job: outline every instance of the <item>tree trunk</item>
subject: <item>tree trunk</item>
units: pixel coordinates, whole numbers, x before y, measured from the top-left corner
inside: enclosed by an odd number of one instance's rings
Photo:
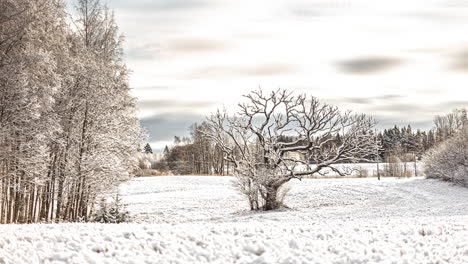
[[[278,191],[280,186],[273,185],[275,186],[268,186],[266,189],[266,193],[264,199],[265,199],[265,203],[263,209],[265,211],[273,210],[278,209],[281,205],[281,204],[277,199]]]

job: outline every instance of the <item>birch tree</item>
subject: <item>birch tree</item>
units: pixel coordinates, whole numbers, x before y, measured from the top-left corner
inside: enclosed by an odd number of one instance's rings
[[[1,1],[0,18],[0,124],[0,179],[2,183],[1,210],[1,222],[28,222],[37,220],[41,195],[43,191],[42,187],[47,169],[48,154],[47,141],[54,139],[54,133],[60,129],[52,112],[55,96],[61,84],[61,79],[57,69],[58,58],[63,54],[63,42],[65,38],[66,26],[64,22],[65,14],[60,4],[52,1],[44,0],[32,1]]]
[[[88,220],[98,195],[117,187],[119,183],[129,178],[135,165],[132,157],[138,147],[143,136],[135,112],[135,99],[130,94],[128,83],[128,71],[122,59],[121,38],[111,12],[98,1],[78,1],[79,16],[71,29],[63,2],[54,0],[1,0],[0,5],[0,210],[0,223],[10,223],[48,221],[66,221]]]

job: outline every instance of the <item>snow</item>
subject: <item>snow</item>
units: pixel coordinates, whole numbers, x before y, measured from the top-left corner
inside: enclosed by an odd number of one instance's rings
[[[351,174],[353,176],[359,176],[359,170],[365,170],[368,174],[369,177],[376,176],[378,175],[378,171],[380,171],[381,176],[386,166],[389,166],[389,163],[343,163],[339,164],[333,165],[333,167],[347,174]],[[415,162],[403,162],[395,164],[403,170],[405,169],[414,175],[415,169],[417,174],[421,176],[423,169],[423,163],[419,162],[413,163]],[[329,168],[322,168],[321,173],[326,177],[332,177],[341,176]],[[301,171],[310,170],[306,166],[296,166],[297,171]],[[314,165],[310,165],[310,168],[314,168]]]
[[[383,178],[380,182],[376,178],[334,179],[307,179],[291,181],[290,185],[291,191],[285,202],[290,209],[277,212],[257,213],[247,211],[247,203],[236,191],[232,184],[233,179],[229,177],[189,176],[170,176],[164,177],[139,178],[121,187],[125,194],[122,198],[127,202],[136,222],[158,223],[229,222],[262,221],[268,220],[279,221],[314,221],[334,219],[369,219],[395,217],[458,216],[467,216],[466,208],[468,197],[468,189],[443,182],[418,178],[399,179],[395,178]]]
[[[468,263],[468,215],[466,208],[468,197],[468,189],[438,181],[419,178],[402,179],[384,178],[380,181],[374,178],[336,179],[307,179],[292,182],[290,195],[286,200],[287,208],[273,212],[248,212],[246,201],[232,188],[232,177],[186,176],[136,178],[121,187],[122,196],[134,218],[134,222],[129,224],[58,224],[0,225],[0,263]]]

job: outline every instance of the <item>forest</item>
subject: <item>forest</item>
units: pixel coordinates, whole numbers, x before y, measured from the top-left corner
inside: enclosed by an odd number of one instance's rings
[[[22,223],[60,221],[87,221],[92,215],[93,206],[98,196],[105,191],[116,187],[122,182],[130,178],[135,168],[134,156],[144,135],[136,115],[136,99],[131,96],[128,81],[129,70],[123,61],[122,44],[123,38],[118,31],[112,11],[96,0],[80,0],[76,2],[76,10],[71,17],[62,1],[48,0],[1,0],[0,6],[0,223]]]

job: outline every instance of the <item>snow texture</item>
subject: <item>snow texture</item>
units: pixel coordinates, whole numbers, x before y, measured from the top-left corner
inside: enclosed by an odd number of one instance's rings
[[[383,174],[386,166],[389,166],[389,163],[350,163],[346,164],[337,164],[333,165],[333,167],[343,172],[348,172],[345,174],[352,176],[359,176],[359,170],[366,170],[369,177],[377,176],[379,171],[381,175]],[[420,161],[415,164],[414,162],[402,162],[394,164],[402,170],[405,169],[414,175],[415,169],[418,170],[415,172],[419,175],[422,175],[423,165]],[[321,173],[320,177],[343,177],[338,174],[329,168],[324,168],[320,171]],[[301,165],[296,167],[297,171],[303,171],[308,170],[308,167]],[[314,168],[314,165],[310,165],[310,168]],[[317,173],[313,175],[318,175]]]
[[[419,178],[405,179],[384,178],[381,182],[374,178],[340,179],[308,179],[292,182],[290,195],[286,200],[287,208],[272,212],[248,212],[245,200],[233,189],[231,177],[187,176],[158,177],[138,178],[122,186],[122,196],[136,223],[126,224],[64,224],[0,225],[0,263],[468,263],[468,216],[466,209],[468,198],[468,189],[439,181]]]

